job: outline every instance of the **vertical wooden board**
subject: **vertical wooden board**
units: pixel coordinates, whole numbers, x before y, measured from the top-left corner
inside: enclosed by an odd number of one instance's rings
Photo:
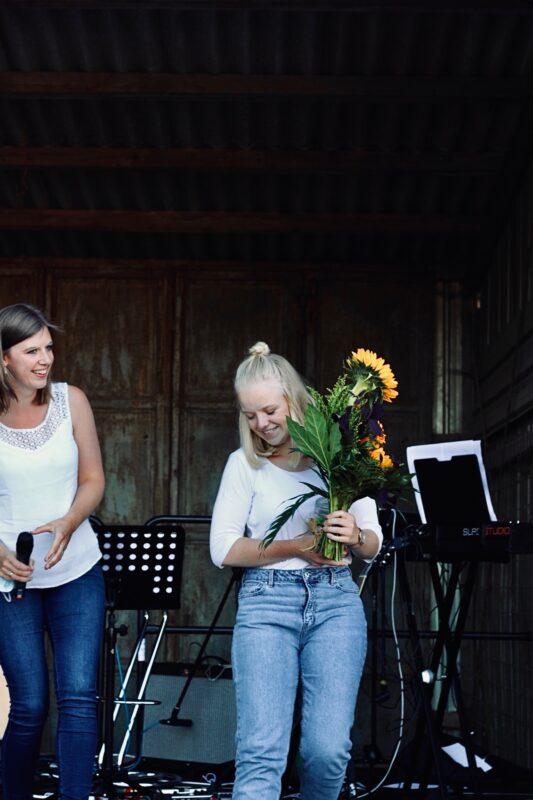
[[[361,347],[374,351],[390,364],[399,384],[399,396],[390,407],[391,421],[402,423],[399,429],[388,426],[388,433],[395,447],[403,442],[426,440],[431,434],[433,335],[430,300],[431,295],[427,287],[412,288],[399,285],[380,287],[376,284],[333,281],[320,287],[316,303],[317,373],[318,388],[322,389],[332,385],[342,370],[344,360],[352,351]]]
[[[180,471],[181,479],[179,487],[179,514],[211,514],[222,471],[229,453],[238,447],[237,422],[237,414],[235,409],[205,408],[188,407],[182,414]]]
[[[182,353],[184,337],[183,332],[183,325],[184,287],[185,283],[184,274],[176,275],[172,287],[172,296],[169,292],[170,317],[173,323],[173,327],[168,329],[168,335],[172,337],[172,366],[171,385],[169,389],[170,404],[170,429],[168,459],[169,463],[168,498],[168,514],[179,514],[179,488],[181,481],[179,462],[181,431],[181,425],[179,399],[182,395],[182,370],[183,360]]]
[[[291,333],[288,318],[287,288],[285,284],[260,279],[256,281],[193,281],[187,289],[183,348],[184,368],[183,395],[190,401],[200,402],[204,400],[231,403],[233,395],[232,387],[235,370],[240,361],[246,356],[248,348],[258,340],[265,340],[273,351],[283,351],[286,338]]]
[[[50,276],[49,292],[57,319],[64,319],[65,334],[59,346],[56,376],[80,386],[88,395],[94,411],[103,453],[107,484],[104,501],[97,513],[108,522],[140,522],[158,512],[168,514],[171,391],[172,383],[172,320],[169,316],[168,281],[160,274],[136,272],[132,275],[85,273],[73,270],[54,273]]]
[[[107,523],[138,523],[165,511],[155,500],[161,492],[157,483],[162,479],[159,473],[157,452],[158,444],[158,431],[157,418],[151,409],[130,411],[99,408],[96,413],[96,419],[105,467],[106,487],[104,499],[96,513]]]
[[[417,287],[395,284],[384,286],[372,283],[331,281],[320,287],[319,294],[317,328],[320,370],[319,378],[321,385],[330,385],[342,368],[344,359],[350,355],[351,351],[360,347],[374,351],[390,364],[400,383],[398,404],[419,404],[431,408],[432,366],[433,359],[432,288],[423,286]]]
[[[411,445],[427,443],[422,428],[420,414],[417,409],[409,410],[401,408],[395,408],[393,404],[390,408],[386,407],[383,414],[383,422],[386,433],[386,440],[385,449],[395,460],[405,462],[406,458],[406,448]]]
[[[0,269],[0,308],[17,303],[29,303],[45,310],[44,285],[43,275],[37,270],[6,268],[4,267]]]
[[[483,733],[483,745],[488,751],[508,760],[532,768],[531,746],[532,740],[529,721],[531,707],[533,672],[531,665],[531,643],[526,641],[495,640],[478,640],[462,651],[462,673],[465,684],[465,694],[472,713],[471,719],[477,730]],[[480,564],[467,625],[470,629],[492,632],[528,631],[530,627],[531,609],[533,601],[533,585],[531,580],[533,556],[523,554],[514,556],[509,564]],[[516,731],[521,734],[517,740]]]
[[[482,286],[481,305],[473,319],[475,349],[472,371],[477,383],[471,426],[472,434],[484,438],[484,452],[494,506],[499,517],[531,523],[531,415],[533,399],[530,376],[531,368],[533,319],[531,303],[531,240],[532,200],[530,171],[504,231],[500,237]],[[531,664],[531,642],[497,640],[473,642],[464,659],[464,671],[469,678],[473,728],[482,732],[486,749],[509,761],[529,768],[533,767],[531,724],[533,674]],[[469,626],[475,629],[494,631],[528,631],[531,627],[531,610],[533,599],[531,572],[533,555],[514,555],[510,564],[481,566],[473,599]]]
[[[252,344],[259,340],[265,340],[273,351],[284,352],[294,327],[290,310],[290,291],[286,281],[268,278],[251,281],[221,279],[219,275],[208,279],[191,281],[184,293],[184,321],[182,333],[180,404],[177,408],[179,435],[179,444],[176,454],[178,465],[178,513],[210,514],[223,467],[229,453],[238,446],[237,425],[233,387],[235,370]]]
[[[61,348],[64,369],[70,382],[82,386],[94,398],[115,398],[124,406],[144,399],[152,401],[167,385],[171,367],[170,361],[171,343],[165,323],[165,306],[166,284],[162,278],[131,276],[127,277],[71,275],[53,276],[51,290],[54,318],[64,323],[65,333]]]

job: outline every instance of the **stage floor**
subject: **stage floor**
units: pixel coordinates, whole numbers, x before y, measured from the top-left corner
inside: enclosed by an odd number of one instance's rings
[[[153,759],[142,759],[137,767],[131,768],[113,780],[113,788],[96,780],[94,800],[114,795],[125,800],[218,800],[231,800],[234,774],[233,762],[219,765],[161,761]],[[386,765],[381,766],[355,765],[355,776],[350,783],[346,783],[338,800],[361,800],[366,797],[376,800],[443,800],[466,800],[470,798],[492,800],[533,800],[533,773],[499,761],[490,779],[486,773],[481,773],[477,795],[472,787],[455,782],[443,793],[434,781],[425,791],[417,791],[416,784],[407,789],[404,782],[413,780],[412,776],[385,775]],[[34,800],[54,800],[57,796],[57,766],[52,758],[41,758],[35,784]],[[287,780],[280,800],[298,800],[297,786]]]

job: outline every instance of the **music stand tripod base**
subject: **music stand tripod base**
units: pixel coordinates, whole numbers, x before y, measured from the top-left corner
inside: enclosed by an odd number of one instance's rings
[[[129,775],[124,759],[135,721],[142,706],[160,704],[143,696],[168,622],[168,609],[178,609],[180,605],[184,544],[184,528],[174,525],[100,525],[95,526],[103,556],[102,564],[106,586],[106,621],[104,665],[103,720],[103,739],[98,758],[98,771],[95,778],[95,797],[140,796],[152,796],[141,773]],[[119,609],[144,611],[144,618],[124,678],[119,695],[115,698],[115,669],[117,637],[127,631],[124,626],[117,626],[115,612]],[[148,611],[161,610],[162,616],[154,645],[135,698],[129,700],[125,694],[136,665],[140,665],[150,619]],[[115,724],[121,709],[132,706],[132,711],[115,763],[113,754]]]

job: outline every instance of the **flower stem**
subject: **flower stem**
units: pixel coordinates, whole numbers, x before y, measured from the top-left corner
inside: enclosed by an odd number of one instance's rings
[[[327,560],[342,561],[344,554],[344,547],[342,543],[333,541],[323,532],[318,545],[317,551],[321,553]],[[336,510],[342,510],[342,506],[339,502],[338,498],[334,495],[330,483],[329,494],[329,513]]]

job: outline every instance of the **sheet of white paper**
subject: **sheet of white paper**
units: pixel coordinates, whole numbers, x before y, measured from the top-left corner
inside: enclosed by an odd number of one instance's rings
[[[442,747],[443,751],[447,753],[454,761],[464,767],[468,766],[468,761],[465,746],[459,743],[454,743],[454,744]],[[475,760],[476,766],[485,772],[489,771],[493,768],[486,761],[475,754]]]
[[[415,473],[412,478],[412,483],[415,490],[415,497],[418,510],[422,523],[426,524],[427,520],[420,491],[414,463],[416,460],[429,459],[437,459],[441,461],[450,460],[453,456],[468,455],[475,455],[478,461],[481,479],[488,511],[492,522],[497,520],[490,496],[486,474],[481,451],[481,442],[477,440],[465,440],[454,442],[447,442],[425,445],[410,446],[406,448],[407,464],[410,473]]]

